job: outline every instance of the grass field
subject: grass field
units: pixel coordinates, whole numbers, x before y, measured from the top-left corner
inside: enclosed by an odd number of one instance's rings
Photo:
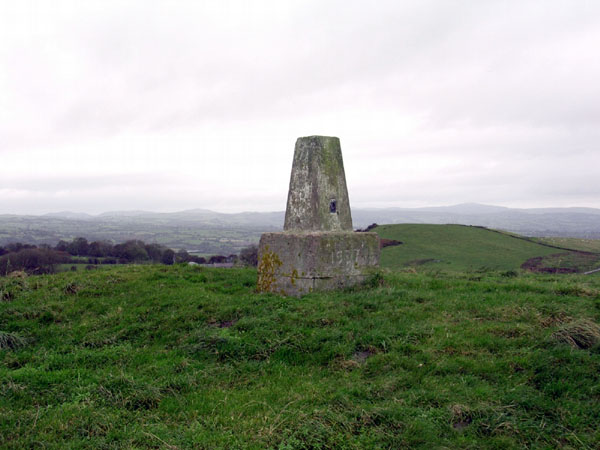
[[[506,270],[515,270],[531,258],[542,257],[545,266],[554,267],[564,262],[565,267],[587,270],[600,264],[600,255],[591,259],[565,254],[558,257],[552,256],[566,251],[544,246],[526,239],[484,228],[459,225],[398,224],[378,226],[375,230],[381,237],[402,241],[402,245],[385,248],[382,253],[381,262],[383,267],[394,269],[410,266],[424,266],[432,268],[461,271],[469,271],[485,269]]]
[[[600,438],[600,276],[526,274],[513,272],[456,273],[409,271],[384,272],[366,287],[294,299],[255,293],[256,271],[249,269],[210,269],[180,265],[103,267],[95,271],[67,272],[54,275],[0,280],[0,448],[274,448],[597,448]],[[508,257],[503,256],[501,269],[509,268]]]
[[[535,258],[528,261],[526,265],[526,269],[534,271],[551,272],[557,271],[565,273],[569,272],[580,273],[598,269],[600,266],[600,255],[596,253],[578,252],[562,252],[550,255],[541,258]]]
[[[591,252],[600,253],[600,239],[588,239],[572,238],[550,237],[545,238],[530,238],[536,241],[547,244],[586,252]]]
[[[442,225],[400,224],[378,226],[375,230],[381,237],[402,241],[402,245],[383,249],[381,262],[382,266],[389,268],[399,268],[407,266],[417,266],[425,264],[432,267],[461,271],[467,270],[490,269],[506,270],[517,269],[529,258],[553,254],[558,250],[483,228],[460,225]]]

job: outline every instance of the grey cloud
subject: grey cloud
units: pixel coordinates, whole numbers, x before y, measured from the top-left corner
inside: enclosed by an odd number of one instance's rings
[[[593,170],[600,162],[597,143],[600,139],[600,61],[596,49],[600,34],[600,3],[555,1],[394,2],[334,1],[183,3],[174,8],[172,2],[64,2],[61,9],[42,5],[25,7],[20,30],[0,32],[0,63],[11,69],[0,75],[0,139],[0,152],[7,167],[16,153],[48,148],[60,154],[63,147],[80,145],[83,160],[88,152],[101,151],[102,143],[115,136],[124,138],[111,145],[128,145],[129,134],[179,135],[173,145],[147,140],[149,154],[173,155],[195,130],[210,130],[225,137],[197,143],[199,153],[221,151],[232,144],[226,136],[247,131],[247,143],[268,148],[274,156],[291,150],[296,133],[313,133],[315,128],[343,132],[342,141],[358,167],[370,158],[376,158],[382,170],[356,172],[357,198],[437,204],[466,201],[549,202],[554,198],[598,206],[600,191],[593,182]],[[33,178],[21,173],[9,179],[0,168],[0,187],[40,193],[67,190],[99,190],[109,186],[140,187],[155,175],[75,177],[68,173]],[[190,186],[173,174],[163,174],[159,182],[172,187],[158,196],[151,183],[147,185],[157,203],[186,205],[211,199],[186,191]],[[261,172],[247,178],[260,192],[250,202],[266,207],[280,197],[258,182],[283,166],[270,157]],[[26,8],[45,8],[39,30],[27,29]],[[271,132],[290,132],[290,147],[276,150]],[[241,196],[225,185],[219,204],[232,206]],[[447,160],[447,168],[437,171],[405,166]],[[247,150],[241,138],[239,150],[228,152],[227,165]],[[198,179],[193,186],[208,193],[213,187]],[[419,178],[398,179],[418,169]]]
[[[95,190],[105,187],[113,187],[118,186],[122,188],[129,188],[152,187],[153,189],[162,184],[168,185],[172,180],[172,175],[162,173],[138,174],[134,174],[82,176],[78,175],[40,176],[31,176],[23,175],[18,177],[10,178],[4,177],[0,182],[0,189],[7,189],[50,194],[63,191],[73,190],[84,191]]]
[[[98,129],[114,133],[135,123],[150,127],[173,126],[205,120],[291,115],[311,111],[318,103],[331,101],[329,93],[347,85],[349,93],[338,101],[341,108],[353,107],[352,88],[361,89],[368,84],[373,100],[407,112],[425,111],[440,125],[466,119],[483,123],[521,122],[534,124],[570,121],[580,124],[597,119],[600,111],[597,84],[587,68],[573,68],[565,74],[560,50],[543,61],[535,61],[536,50],[550,49],[556,37],[542,38],[561,20],[574,18],[564,3],[554,3],[549,7],[536,2],[498,4],[477,2],[454,3],[424,2],[418,5],[384,1],[368,8],[363,2],[327,2],[315,11],[311,8],[301,9],[296,17],[273,17],[268,23],[255,26],[249,20],[238,31],[176,10],[164,21],[162,4],[153,4],[141,13],[135,9],[128,14],[106,14],[99,17],[79,44],[78,55],[97,70],[96,78],[85,86],[87,90],[57,121],[57,128],[89,126],[91,132]],[[556,28],[560,37],[581,23],[567,22],[567,30]],[[576,89],[571,85],[586,78],[588,90]],[[128,101],[122,102],[122,93],[127,93]],[[592,53],[582,62],[594,60]],[[561,77],[569,79],[570,83],[561,83]]]

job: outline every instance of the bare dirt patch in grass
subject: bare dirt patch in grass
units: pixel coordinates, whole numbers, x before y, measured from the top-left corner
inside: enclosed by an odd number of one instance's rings
[[[596,268],[600,260],[600,254],[580,251],[566,252],[556,253],[549,255],[530,258],[521,265],[522,269],[537,273],[544,273],[563,274],[584,272]]]

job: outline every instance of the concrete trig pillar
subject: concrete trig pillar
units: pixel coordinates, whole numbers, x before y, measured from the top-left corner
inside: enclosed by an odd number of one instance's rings
[[[339,139],[335,137],[313,136],[298,139],[296,143],[288,196],[284,227],[285,231],[301,230],[306,231],[352,231],[352,221],[340,143]]]
[[[379,265],[379,239],[376,233],[354,233],[339,139],[335,137],[311,136],[297,139],[288,195],[284,229],[283,233],[266,233],[261,236],[258,258],[258,290],[298,296],[317,290],[328,290],[352,285],[365,280],[370,269]]]

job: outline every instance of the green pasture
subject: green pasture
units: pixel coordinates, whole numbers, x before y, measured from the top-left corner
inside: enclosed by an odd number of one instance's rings
[[[403,270],[384,270],[363,287],[328,293],[313,293],[300,299],[255,293],[255,269],[212,269],[186,266],[130,265],[50,275],[0,279],[0,448],[48,448],[283,449],[464,448],[597,448],[600,441],[600,277],[576,275],[538,275],[506,270],[538,249],[521,242],[511,248],[501,235],[478,229],[464,249],[472,248],[470,256],[461,258],[450,250],[464,238],[463,230],[449,229],[445,248],[436,253],[425,237],[413,243],[408,225],[403,233],[388,233],[406,244],[384,250],[384,266],[390,266],[391,251],[409,251],[397,265],[423,257],[440,258],[452,272],[437,269],[425,272],[423,266]],[[459,267],[495,267],[502,271],[456,272]],[[476,255],[485,244],[492,251],[487,259]]]
[[[385,248],[382,253],[381,264],[385,268],[396,269],[409,266],[416,267],[424,265],[431,268],[460,271],[487,270],[516,270],[526,261],[531,258],[555,254],[564,251],[542,245],[532,241],[507,234],[479,227],[456,225],[399,224],[378,226],[375,230],[381,237],[401,241],[402,245]]]

